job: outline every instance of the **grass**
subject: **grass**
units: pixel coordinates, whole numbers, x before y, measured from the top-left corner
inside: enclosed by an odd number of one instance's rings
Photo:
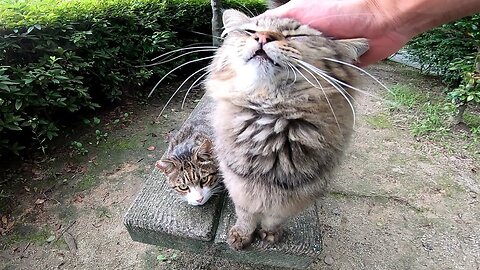
[[[16,243],[16,244],[25,242],[29,242],[39,244],[45,243],[47,239],[52,235],[48,227],[39,228],[35,226],[27,224],[20,224],[16,225],[12,233],[6,236],[2,241],[4,245],[9,246]]]
[[[398,85],[391,87],[391,95],[389,96],[390,104],[390,109],[393,110],[404,108],[411,110],[419,103],[428,100],[428,96],[423,93],[419,90],[407,85]]]
[[[480,115],[471,113],[469,112],[465,112],[464,116],[464,120],[466,124],[470,127],[475,127],[480,128]]]
[[[413,124],[411,128],[412,132],[415,136],[422,136],[430,134],[440,135],[442,136],[448,134],[450,128],[448,126],[448,117],[453,113],[446,108],[449,108],[441,104],[437,104],[430,102],[428,102],[420,106],[420,110],[422,113],[422,117],[417,122]]]
[[[380,113],[380,114],[368,116],[365,116],[365,119],[367,123],[378,129],[387,129],[392,127],[393,126],[388,115],[384,113]]]
[[[437,142],[443,146],[450,149],[461,148],[468,150],[472,155],[480,157],[480,151],[478,150],[480,145],[480,115],[468,110],[464,116],[464,122],[469,128],[471,132],[457,132],[452,129],[452,125],[451,118],[456,114],[456,107],[448,101],[444,99],[444,94],[434,90],[424,91],[410,84],[406,85],[397,85],[390,88],[392,92],[389,96],[389,109],[397,115],[400,114],[403,119],[408,125],[411,133],[417,137],[424,137]],[[365,120],[375,127],[380,128],[388,128],[388,118],[382,115],[368,118]]]
[[[390,96],[390,110],[395,111],[405,111],[416,116],[409,119],[410,123],[410,129],[413,135],[417,136],[434,135],[445,135],[449,131],[448,122],[448,118],[454,112],[452,106],[446,106],[445,101],[441,100],[437,97],[433,96],[429,93],[423,92],[420,90],[409,85],[399,85],[392,87],[392,93]]]
[[[112,217],[111,211],[106,207],[104,206],[100,206],[102,207],[97,207],[95,210],[96,216],[97,218],[101,218],[105,217],[110,218]]]
[[[440,177],[436,179],[440,188],[444,191],[444,195],[448,197],[452,197],[459,193],[462,194],[465,192],[465,189],[454,180],[452,175],[447,173],[445,173]]]
[[[76,185],[76,190],[81,191],[89,190],[91,188],[97,185],[98,179],[99,178],[95,175],[90,173],[88,174],[86,174]]]
[[[57,206],[54,211],[55,211],[58,217],[58,218],[67,223],[77,219],[79,216],[79,212],[76,206],[70,204],[64,203],[64,204]]]

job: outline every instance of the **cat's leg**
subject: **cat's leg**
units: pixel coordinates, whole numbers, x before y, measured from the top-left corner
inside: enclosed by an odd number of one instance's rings
[[[253,234],[255,230],[258,223],[258,215],[250,213],[245,209],[239,206],[235,206],[235,210],[237,217],[236,223],[229,231],[227,239],[227,242],[232,249],[236,250],[240,250],[246,247],[252,242]]]
[[[283,216],[273,215],[267,215],[262,216],[261,225],[261,229],[259,230],[259,234],[260,238],[264,244],[272,244],[278,242],[281,238],[283,234],[283,225],[287,219],[287,218]]]

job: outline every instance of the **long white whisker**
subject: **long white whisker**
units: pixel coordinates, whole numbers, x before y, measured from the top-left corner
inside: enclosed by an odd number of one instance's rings
[[[296,84],[295,83],[297,80],[297,75],[294,69],[292,64],[291,63],[287,63],[287,65],[291,68],[294,75],[294,80],[290,85]]]
[[[334,62],[346,65],[355,69],[356,69],[365,74],[371,78],[390,93],[392,93],[392,91],[380,81],[372,75],[363,69],[356,66],[352,64],[342,61],[330,58],[323,58],[323,59]]]
[[[206,66],[196,71],[186,78],[175,91],[168,100],[162,109],[160,113],[157,118],[161,116],[164,111],[174,97],[179,91],[182,87],[190,78],[194,76],[198,73],[208,68],[208,66]]]
[[[147,97],[149,98],[151,96],[158,86],[165,78],[176,70],[188,64],[214,58],[214,56],[207,56],[209,57],[205,57],[193,60],[190,61],[182,64],[176,67],[163,76],[156,84],[150,92],[148,96]]]
[[[324,74],[324,75],[337,83],[347,87],[351,89],[359,92],[363,94],[380,100],[384,100],[384,99],[378,96],[372,94],[360,89],[348,84],[337,79],[327,74]]]
[[[200,32],[191,30],[192,31],[188,31],[199,35],[201,35],[210,37],[214,37],[222,40],[225,38],[222,37],[213,35]]]
[[[158,56],[150,60],[152,62],[157,60],[161,58],[177,52],[187,50],[204,49],[218,49],[218,47],[214,46],[196,46],[192,47],[187,47],[181,48],[174,50],[168,52]]]
[[[190,54],[204,52],[214,52],[218,49],[203,49],[201,50],[197,50],[184,53],[180,55],[176,56],[172,58],[168,58],[165,60],[158,62],[141,66],[142,67],[149,67],[158,65],[169,62],[174,60],[185,56]]]
[[[354,106],[353,105],[349,98],[344,94],[349,92],[346,91],[342,88],[331,81],[326,77],[323,75],[327,75],[324,72],[312,65],[301,60],[297,59],[296,61],[300,64],[306,65],[307,66],[318,75],[333,86],[345,99],[348,103],[351,109],[353,117],[353,123],[354,127],[356,123],[356,118]],[[350,93],[348,95],[351,97]]]
[[[313,74],[313,73],[309,71],[310,70],[305,67],[306,66],[300,65],[301,69],[302,68],[310,74],[315,80],[320,88],[318,87],[314,87],[321,89],[329,107],[336,122],[339,129],[340,131],[341,129],[339,123],[333,108],[324,90],[322,85],[321,84]],[[354,113],[353,111],[353,115],[355,115]],[[354,117],[355,119],[355,116]]]
[[[317,70],[315,71],[322,73],[323,76],[327,77],[333,81],[337,83],[347,87],[351,89],[355,90],[363,94],[380,100],[384,100],[384,99],[380,97],[367,92],[363,90],[346,83],[331,76],[321,70],[317,68],[316,67],[304,62],[304,64],[310,65],[312,69],[313,68]],[[348,93],[347,91],[346,93]]]
[[[351,86],[347,84],[340,81],[329,75],[325,72],[318,68],[308,63],[301,60],[297,60],[299,61],[303,64],[307,66],[318,75],[320,76],[326,81],[333,85],[341,93],[347,94],[352,100],[358,103],[352,95],[342,87],[335,82],[339,82],[344,85],[349,86]],[[365,91],[358,89],[359,91],[364,92],[367,94]],[[343,90],[339,90],[340,87]]]
[[[181,109],[183,109],[188,95],[191,90],[192,89],[193,89],[197,82],[201,80],[203,78],[208,74],[208,72],[199,76],[191,85],[186,92],[185,96],[184,97],[181,105]],[[207,67],[202,68],[202,70],[205,69],[209,68],[209,66],[205,66]]]

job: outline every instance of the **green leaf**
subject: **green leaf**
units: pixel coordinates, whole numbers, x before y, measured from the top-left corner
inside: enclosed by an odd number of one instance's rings
[[[98,125],[101,121],[98,117],[94,117],[93,119],[93,123],[96,125]]]
[[[2,81],[2,84],[9,85],[17,85],[20,83],[9,81]]]
[[[20,131],[23,129],[17,125],[8,124],[6,125],[5,126],[5,127],[11,130],[16,131]]]
[[[166,261],[167,259],[167,257],[165,255],[161,254],[157,256],[157,260],[160,261]]]
[[[22,106],[22,100],[18,100],[20,99],[16,100],[15,105],[15,109],[18,111]]]
[[[466,100],[468,102],[469,102],[474,99],[474,96],[473,95],[469,95]]]

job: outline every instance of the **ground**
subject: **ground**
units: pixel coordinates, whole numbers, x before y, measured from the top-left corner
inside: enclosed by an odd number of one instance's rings
[[[364,75],[362,88],[374,95],[359,98],[356,132],[344,163],[326,196],[320,199],[320,228],[324,241],[323,252],[310,269],[480,269],[480,205],[479,146],[471,135],[464,131],[446,132],[439,127],[432,137],[421,132],[430,127],[424,121],[426,116],[409,103],[406,95],[397,103],[391,102],[385,89]],[[15,163],[2,170],[0,201],[0,269],[153,269],[256,269],[255,266],[235,264],[207,254],[194,254],[132,242],[122,222],[123,216],[166,146],[164,135],[176,127],[194,106],[199,93],[191,97],[185,109],[180,109],[181,98],[177,98],[162,117],[156,119],[164,101],[156,101],[157,105],[140,102],[131,102],[99,116],[100,123],[80,126],[71,136],[65,138],[63,143],[80,142],[74,148],[58,147],[45,156],[40,156],[19,164]],[[397,89],[397,99],[408,89],[421,94],[426,105],[431,93],[439,95],[444,87],[435,79],[421,75],[416,71],[398,64],[385,62],[369,68],[370,72],[390,88]]]

